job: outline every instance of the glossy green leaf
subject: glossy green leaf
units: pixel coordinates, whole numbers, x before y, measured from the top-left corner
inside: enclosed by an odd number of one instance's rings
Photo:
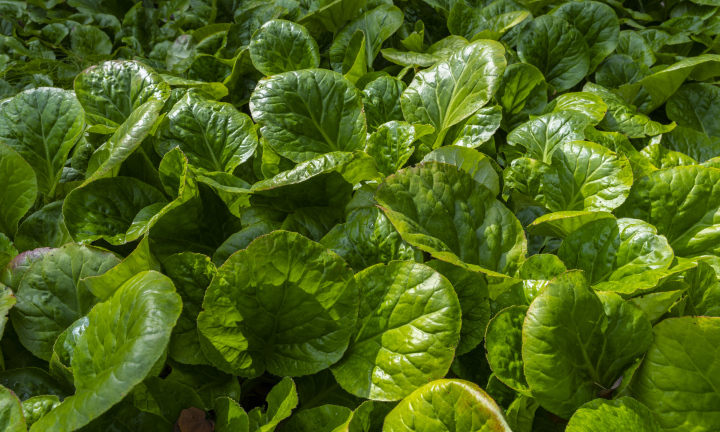
[[[535,299],[530,306],[523,327],[522,355],[525,375],[533,397],[547,410],[563,418],[570,418],[577,408],[593,399],[600,390],[611,387],[625,368],[645,351],[652,341],[652,330],[649,322],[641,310],[622,300],[617,294],[601,293],[600,297],[591,290],[582,272],[572,271],[556,277]]]
[[[637,373],[632,385],[633,396],[651,410],[663,431],[711,431],[720,427],[720,413],[715,408],[720,400],[718,366],[718,348],[720,344],[720,318],[698,317],[684,317],[664,320],[653,328],[653,341]]]
[[[511,129],[528,119],[528,114],[539,114],[547,103],[547,85],[541,71],[534,66],[527,63],[518,63],[507,66],[500,85],[496,94],[496,99],[509,117],[504,119]]]
[[[606,212],[580,211],[570,211],[566,212],[559,212],[549,213],[539,217],[532,222],[528,227],[528,232],[534,235],[555,237],[563,239],[584,225],[597,219],[614,218],[613,214]]]
[[[582,406],[572,417],[566,428],[566,432],[598,432],[610,430],[620,430],[625,429],[640,432],[658,432],[662,430],[649,409],[642,404],[629,397],[623,397],[615,400],[609,400],[597,399]]]
[[[698,165],[699,163],[692,158],[683,153],[669,150],[660,144],[651,144],[642,149],[641,154],[643,156],[655,167],[659,169],[676,167],[681,166]]]
[[[225,397],[220,397],[216,401],[214,410],[216,414],[215,428],[214,430],[218,432],[249,432],[249,420],[245,411],[236,402],[229,398]]]
[[[222,370],[245,376],[258,376],[266,369],[274,374],[300,376],[317,372],[338,361],[346,349],[357,318],[357,288],[351,272],[337,255],[300,235],[283,231],[277,231],[257,239],[245,249],[233,254],[218,271],[206,293],[202,311],[198,318],[201,345],[207,358]],[[278,297],[278,288],[285,294]]]
[[[656,57],[649,45],[642,36],[635,32],[630,30],[622,30],[619,35],[618,44],[616,52],[620,54],[624,54],[630,56],[635,61],[645,64],[645,66],[650,67],[655,63]]]
[[[51,428],[61,431],[71,431],[87,424],[122,400],[123,396],[143,380],[166,349],[172,328],[180,314],[182,303],[171,282],[167,277],[155,272],[145,272],[134,277],[127,282],[108,300],[93,308],[89,315],[89,325],[79,338],[72,359],[72,364],[77,392],[33,425],[32,431],[42,431]],[[108,339],[114,343],[107,344]]]
[[[60,401],[58,397],[54,395],[44,395],[42,396],[36,396],[26,400],[22,404],[23,413],[27,425],[30,426],[60,404]]]
[[[558,256],[569,267],[583,270],[591,285],[607,281],[620,281],[626,277],[657,269],[668,269],[674,257],[673,251],[664,237],[658,235],[655,227],[641,220],[624,218],[616,219],[606,218],[587,223],[572,233],[565,239],[558,252]]]
[[[513,306],[499,312],[490,322],[487,329],[486,338],[487,359],[489,364],[496,376],[508,386],[521,393],[528,394],[530,390],[524,374],[524,367],[522,355],[523,335],[523,324],[528,310],[527,306]]]
[[[73,241],[64,223],[62,212],[63,201],[56,201],[45,206],[40,209],[26,218],[19,227],[15,239],[14,243],[21,253],[23,252],[43,247],[51,247],[56,248]]]
[[[495,197],[500,193],[498,170],[488,156],[475,150],[453,145],[454,146],[445,146],[433,151],[424,157],[423,162],[434,161],[453,165],[466,172],[472,176],[477,182],[487,187]]]
[[[387,265],[379,264],[366,269],[355,276],[360,295],[359,318],[349,346],[342,359],[332,367],[333,374],[344,389],[355,395],[375,400],[400,400],[427,382],[444,377],[450,367],[460,335],[461,317],[460,303],[449,281],[431,268],[418,263],[396,261]],[[418,331],[423,334],[423,338],[417,338]]]
[[[336,72],[319,69],[312,69],[275,75],[261,81],[251,98],[250,107],[254,120],[261,125],[261,133],[277,153],[296,162],[303,162],[325,153],[333,151],[354,151],[362,148],[365,141],[366,126],[360,93],[349,81]]]
[[[75,81],[75,94],[85,112],[85,121],[91,125],[101,125],[113,129],[118,127],[126,121],[134,110],[150,100],[166,101],[170,95],[170,88],[156,72],[141,63],[133,61],[106,61],[87,69],[78,75]]]
[[[487,103],[498,89],[506,64],[503,45],[492,41],[478,41],[459,50],[447,60],[428,70],[418,73],[402,96],[401,101],[402,110],[407,121],[412,124],[432,124],[441,140],[448,128],[462,121]]]
[[[566,21],[582,34],[589,48],[590,63],[588,73],[592,73],[602,61],[606,57],[614,51],[618,44],[620,32],[620,23],[614,10],[606,4],[593,1],[575,2],[566,3],[553,10],[551,14]]]
[[[720,191],[717,187],[720,176],[720,170],[698,166],[686,166],[655,171],[634,184],[626,203],[617,210],[620,217],[630,217],[644,220],[656,227],[659,234],[664,235],[677,256],[687,258],[700,255],[717,254],[718,240],[716,215],[720,206]]]
[[[459,380],[437,380],[427,384],[414,392],[395,407],[386,418],[383,431],[392,432],[418,432],[423,431],[452,432],[477,432],[488,430],[507,432],[511,431],[499,406],[480,388],[476,385],[467,381]]]
[[[393,260],[420,260],[419,253],[403,240],[385,215],[376,207],[356,209],[349,214],[345,223],[339,224],[332,228],[328,234],[320,240],[321,244],[341,256],[353,270],[357,272],[376,264],[389,262]]]
[[[267,397],[267,409],[263,411],[262,407],[255,408],[249,412],[249,419],[250,431],[254,430],[258,432],[273,432],[280,422],[290,416],[291,412],[298,405],[298,398],[295,384],[291,378],[285,377],[277,384],[272,388]]]
[[[348,426],[353,414],[349,408],[335,405],[324,405],[322,406],[302,411],[291,417],[289,422],[282,429],[289,432],[333,432],[345,430]]]
[[[36,177],[32,167],[15,151],[0,142],[0,188],[3,192],[3,197],[0,201],[0,232],[10,238],[14,238],[17,231],[19,221],[32,206],[36,198],[38,187]]]
[[[38,88],[24,91],[2,105],[0,112],[0,140],[6,145],[17,152],[33,169],[37,178],[37,188],[40,193],[52,196],[62,173],[62,169],[72,148],[80,137],[83,129],[82,107],[71,93],[57,88]],[[6,151],[3,151],[3,159],[11,156],[5,156]],[[19,170],[19,164],[12,164]]]
[[[538,68],[543,74],[548,83],[558,91],[564,91],[578,84],[589,71],[590,63],[590,50],[582,33],[562,18],[548,15],[544,15],[535,19],[525,26],[520,36],[517,49],[521,60]]]
[[[644,114],[638,112],[637,107],[626,102],[617,95],[602,87],[588,82],[583,88],[583,92],[589,92],[601,97],[608,107],[607,113],[604,119],[600,122],[599,126],[607,131],[614,132],[619,132],[626,135],[630,138],[642,138],[648,136],[653,136],[669,132],[676,126],[674,122],[668,125],[664,125],[652,120]]]
[[[491,191],[476,181],[468,174],[454,166],[436,162],[427,162],[411,168],[407,168],[388,178],[377,191],[376,198],[385,213],[404,239],[411,244],[440,258],[447,256],[494,271],[513,275],[524,259],[527,247],[525,236],[519,221],[505,206],[495,199]]]
[[[357,29],[353,35],[348,44],[342,66],[341,71],[344,77],[354,84],[358,82],[360,78],[366,75],[368,67],[366,55],[366,40],[365,33],[361,30]]]
[[[306,28],[298,24],[284,20],[272,20],[262,26],[253,37],[249,46],[250,54],[253,64],[259,71],[268,76],[280,73],[304,69],[318,68],[320,61],[319,47]]]
[[[367,84],[362,93],[364,108],[367,119],[368,131],[374,131],[381,125],[391,121],[404,121],[400,100],[402,94],[407,87],[404,82],[395,78],[388,76],[382,76]]]
[[[90,291],[82,279],[103,274],[121,262],[113,254],[93,247],[74,244],[68,244],[45,255],[42,260],[35,262],[25,274],[17,292],[18,303],[11,311],[11,319],[21,341],[33,354],[45,360],[50,360],[55,339],[78,319],[86,315],[99,300]]]
[[[252,156],[257,146],[257,135],[249,117],[239,112],[229,104],[207,100],[190,91],[177,103],[163,120],[157,133],[155,147],[162,157],[175,147],[180,148],[193,166],[211,171],[229,172]]]
[[[485,143],[494,139],[493,136],[501,125],[502,119],[502,108],[498,106],[482,108],[465,120],[453,126],[446,136],[445,141],[457,146],[469,148],[475,148],[479,147]]]
[[[112,244],[124,244],[126,240],[126,234],[133,224],[136,218],[146,217],[142,211],[155,213],[163,208],[166,203],[166,199],[160,191],[134,178],[115,177],[93,181],[85,186],[73,190],[66,198],[63,205],[63,212],[65,223],[70,234],[75,240],[84,243],[103,238]]]
[[[72,52],[80,57],[101,56],[109,55],[113,48],[112,43],[108,35],[99,28],[89,25],[77,25],[70,30],[70,45]]]
[[[584,115],[590,120],[590,124],[596,125],[605,117],[608,107],[599,96],[589,93],[581,92],[575,93],[568,93],[561,95],[550,102],[543,110],[543,114],[564,111],[573,111]]]
[[[333,69],[337,72],[341,71],[346,52],[353,36],[357,30],[361,30],[365,35],[365,56],[368,66],[372,65],[381,48],[384,41],[394,34],[403,22],[403,13],[399,8],[391,4],[379,4],[378,6],[355,17],[337,33],[329,50],[330,61]]]
[[[25,432],[27,429],[26,422],[20,402],[13,392],[3,387],[0,387],[0,426],[4,431],[11,432]]]
[[[527,156],[547,163],[551,163],[551,158],[556,149],[564,143],[584,140],[584,128],[589,124],[589,119],[584,115],[569,110],[542,115],[521,125],[508,134],[507,139],[508,144],[515,146],[519,145],[525,148]]]
[[[624,156],[619,156],[600,145],[587,142],[575,141],[559,145],[551,155],[553,171],[546,173],[543,177],[543,187],[546,207],[552,211],[611,211],[622,204],[629,194],[633,181],[632,169],[628,160]]]
[[[392,174],[399,170],[409,159],[412,155],[415,148],[412,145],[415,139],[415,128],[407,123],[395,121],[391,121],[380,126],[368,138],[365,151],[377,162],[380,172],[387,176]]]
[[[671,131],[662,135],[661,141],[661,145],[669,150],[680,152],[701,163],[713,158],[720,156],[720,137],[708,136],[701,132],[689,127],[678,126]]]
[[[0,385],[10,390],[22,401],[41,395],[53,395],[57,396],[62,400],[72,392],[72,389],[50,376],[45,370],[35,367],[20,367],[0,372]]]
[[[299,23],[306,25],[316,21],[321,24],[330,32],[337,32],[345,23],[353,18],[366,4],[368,0],[331,0],[320,3],[317,8],[300,19]]]
[[[720,114],[720,104],[716,103],[716,98],[720,96],[720,89],[710,84],[688,84],[683,86],[669,98],[666,107],[667,116],[681,126],[688,127],[703,133],[710,137],[720,137],[720,129],[717,125]]]

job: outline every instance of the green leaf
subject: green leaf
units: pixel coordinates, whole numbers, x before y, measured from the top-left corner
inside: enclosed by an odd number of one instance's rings
[[[718,235],[716,225],[720,223],[716,215],[720,206],[720,190],[717,185],[720,180],[720,170],[698,166],[685,166],[655,171],[634,184],[626,203],[618,209],[617,214],[622,217],[630,217],[644,220],[656,227],[658,233],[666,237],[676,256],[688,258],[705,254],[718,255]]]
[[[133,252],[128,255],[122,262],[100,275],[94,276],[86,276],[82,281],[92,293],[102,301],[106,300],[111,296],[128,280],[139,273],[150,270],[161,271],[160,264],[150,250],[149,245],[149,239],[144,237]]]
[[[631,57],[625,54],[613,54],[606,59],[597,69],[595,76],[596,83],[606,88],[616,89],[625,85],[631,85],[640,81],[644,78],[652,74],[652,71],[642,63],[637,62]],[[638,96],[641,91],[638,89]]]
[[[0,427],[7,432],[25,432],[27,429],[26,422],[20,402],[13,392],[3,387],[0,387]]]
[[[366,44],[365,33],[361,30],[357,29],[350,40],[346,49],[341,71],[344,77],[354,84],[356,84],[360,78],[367,74]]]
[[[217,407],[217,399],[225,397],[237,402],[241,395],[241,389],[238,380],[231,375],[224,373],[213,367],[201,365],[183,365],[168,358],[168,363],[172,368],[172,372],[168,375],[167,379],[177,381],[189,387],[198,394],[206,407]]]
[[[391,121],[405,121],[401,107],[400,98],[407,86],[402,80],[388,76],[382,76],[367,84],[362,93],[363,101],[367,119],[368,131],[373,131],[380,127],[381,125]]]
[[[165,59],[166,68],[171,71],[180,73],[186,71],[190,66],[195,57],[197,44],[196,39],[191,34],[184,34],[177,37],[170,47],[168,47]],[[173,85],[172,83],[163,77],[168,84]]]
[[[23,345],[35,355],[49,361],[53,351],[53,345],[58,336],[77,320],[86,315],[99,300],[90,291],[82,279],[103,274],[121,262],[113,254],[93,247],[69,244],[45,255],[42,260],[35,262],[25,274],[17,292],[18,304],[10,311],[13,324]]]
[[[492,41],[479,41],[466,46],[458,51],[447,60],[430,69],[418,73],[402,96],[401,101],[402,110],[407,121],[412,124],[429,124],[434,127],[440,142],[451,126],[460,122],[485,105],[492,98],[499,86],[506,66],[502,44]]]
[[[167,257],[163,262],[165,272],[174,284],[183,301],[183,310],[173,331],[169,346],[169,356],[177,361],[186,364],[207,364],[208,362],[200,346],[197,325],[197,317],[202,308],[202,303],[206,290],[217,271],[209,258],[204,255],[186,252]]]
[[[543,15],[533,20],[524,27],[519,39],[517,49],[518,55],[521,60],[538,68],[543,74],[548,84],[552,85],[558,92],[570,89],[581,81],[589,71],[590,63],[590,50],[582,33],[566,21],[558,17],[549,15]]]
[[[482,108],[465,120],[452,127],[445,138],[445,143],[457,146],[469,148],[476,148],[489,141],[494,140],[493,136],[497,130],[501,126],[502,118],[502,108],[498,105],[491,107],[486,107]]]
[[[144,139],[151,131],[158,117],[163,106],[163,101],[155,100],[150,100],[134,110],[125,122],[119,126],[108,141],[104,144],[91,156],[89,166],[98,166],[92,173],[88,171],[88,176],[83,185],[103,177],[129,157],[141,144]]]
[[[387,265],[379,264],[366,269],[354,276],[360,292],[359,318],[349,346],[342,359],[330,369],[342,387],[349,392],[358,396],[375,400],[400,400],[427,382],[443,377],[449,370],[460,335],[461,311],[457,295],[449,281],[431,268],[418,263],[396,261]],[[415,337],[418,331],[424,334],[422,338]]]
[[[507,139],[508,144],[515,146],[523,146],[526,150],[526,156],[550,164],[553,153],[564,143],[575,141],[580,141],[584,139],[584,128],[589,124],[589,119],[584,115],[568,110],[542,115],[521,125],[508,134]]]
[[[72,360],[73,373],[75,378],[76,394],[68,398],[57,408],[39,420],[32,428],[33,432],[54,429],[60,431],[72,431],[87,424],[122,400],[123,396],[144,379],[155,363],[163,354],[169,341],[171,331],[180,313],[182,306],[180,298],[174,291],[172,283],[167,277],[155,272],[144,272],[127,281],[109,300],[96,306],[89,314],[89,325],[78,339]],[[104,342],[109,340],[115,341],[111,345]]]
[[[282,224],[281,229],[288,231],[296,232],[314,241],[318,242],[335,226],[344,218],[343,212],[339,209],[323,207],[306,207],[298,209],[284,220]]]
[[[69,388],[56,380],[48,374],[45,370],[34,367],[22,367],[8,370],[0,373],[0,386],[10,390],[22,401],[41,395],[54,395],[62,399],[73,392]]]
[[[625,30],[620,32],[616,53],[629,55],[634,61],[641,63],[650,68],[656,61],[656,57],[648,44],[642,36],[636,32],[631,30]]]
[[[63,205],[63,212],[65,223],[70,234],[77,242],[86,243],[103,238],[111,244],[119,245],[127,242],[126,234],[137,218],[146,218],[145,211],[154,214],[162,209],[167,202],[164,195],[156,189],[134,178],[126,177],[114,177],[94,181],[85,186],[73,190],[66,198]]]
[[[392,403],[386,403],[374,401],[364,401],[354,412],[347,431],[352,432],[381,432],[385,418],[395,405]]]
[[[332,404],[346,407],[352,409],[356,409],[362,400],[344,390],[337,382],[330,369],[326,369],[315,374],[301,377],[295,379],[298,394],[299,403],[303,410],[331,403]]]
[[[607,281],[620,281],[626,277],[657,269],[668,269],[674,257],[673,251],[664,237],[658,235],[655,227],[641,220],[624,218],[618,219],[606,218],[587,223],[569,235],[563,242],[558,252],[558,256],[569,268],[582,269],[591,285]]]
[[[254,66],[266,76],[303,69],[317,68],[320,63],[319,47],[306,28],[301,25],[285,20],[273,20],[266,23],[255,33],[249,46],[250,54]]]
[[[37,189],[41,193],[49,196],[53,195],[69,153],[82,134],[83,126],[82,108],[75,97],[69,92],[55,88],[39,88],[22,92],[3,104],[0,113],[0,140],[6,145],[17,152],[33,169],[37,178]],[[14,163],[15,169],[22,169],[20,163]],[[3,149],[3,159],[9,157]]]
[[[215,431],[220,432],[249,432],[249,420],[247,415],[243,409],[236,402],[229,398],[221,397],[216,400],[214,409],[216,416],[215,427]]]
[[[684,281],[689,284],[688,295],[696,312],[700,315],[705,316],[712,316],[716,317],[720,316],[720,283],[713,268],[707,262],[700,262],[697,267],[688,271],[685,275]]]
[[[376,7],[357,16],[340,30],[335,37],[329,50],[330,62],[334,71],[341,72],[346,52],[356,31],[360,29],[365,35],[365,58],[369,67],[371,67],[385,40],[392,36],[403,22],[403,14],[401,10],[392,4],[381,4]]]
[[[222,245],[218,248],[213,256],[212,262],[217,266],[221,266],[232,254],[239,250],[244,249],[255,239],[263,235],[268,234],[273,231],[280,229],[282,223],[273,221],[261,221],[248,226],[234,234],[224,241]]]
[[[0,232],[10,238],[14,238],[18,228],[18,224],[20,220],[34,204],[38,189],[36,177],[32,167],[14,150],[4,144],[0,143],[0,188],[3,192],[2,204],[0,208]]]
[[[157,377],[148,377],[138,388],[143,385],[148,394],[157,404],[161,414],[168,422],[173,423],[179,419],[183,410],[190,408],[196,408],[201,410],[205,410],[205,406],[199,396],[189,387],[176,381],[168,379],[161,379]]]
[[[376,207],[356,209],[350,212],[345,223],[339,224],[332,228],[329,233],[320,240],[321,244],[341,256],[356,273],[366,268],[379,263],[386,263],[393,260],[411,260],[420,261],[421,255],[404,241],[385,215]]]
[[[488,430],[507,432],[511,431],[499,406],[478,386],[467,381],[442,379],[429,383],[414,392],[399,403],[386,418],[383,431],[390,432],[417,432],[430,430],[440,432],[477,432]]]
[[[275,75],[261,81],[250,99],[250,110],[255,121],[262,126],[260,130],[263,136],[277,153],[296,162],[303,162],[328,152],[337,151],[353,151],[362,149],[365,142],[366,127],[361,96],[353,84],[339,74],[331,71],[319,69],[312,69]]]
[[[257,134],[249,117],[235,109],[231,104],[208,100],[193,92],[188,92],[170,111],[160,124],[154,142],[156,150],[162,157],[177,146],[187,156],[189,163],[196,167],[209,171],[230,172],[252,156],[258,143]]]
[[[540,406],[532,397],[521,395],[512,402],[506,411],[506,415],[508,423],[514,432],[529,432],[533,430],[533,428],[535,417],[535,413]]]
[[[108,35],[99,28],[89,25],[75,25],[70,32],[70,46],[72,53],[80,57],[101,56],[109,55],[112,51],[113,45]]]
[[[435,161],[453,165],[473,176],[477,182],[487,187],[495,197],[499,194],[499,178],[498,173],[499,169],[493,163],[492,159],[476,150],[456,146],[452,145],[443,147],[433,151],[424,157],[422,162]]]
[[[544,107],[542,114],[564,111],[573,111],[584,115],[590,120],[590,124],[597,125],[605,117],[608,107],[599,96],[589,93],[581,92],[575,93],[567,93],[559,96]]]
[[[118,127],[126,121],[134,110],[150,100],[166,101],[170,95],[171,89],[156,72],[141,63],[134,61],[106,61],[87,69],[77,76],[74,85],[76,96],[85,112],[85,121],[92,126],[101,125],[113,129]]]
[[[376,198],[385,213],[401,235],[407,242],[439,258],[450,256],[469,264],[477,265],[489,270],[513,275],[524,259],[527,244],[522,227],[516,217],[496,199],[491,191],[476,181],[468,174],[454,166],[436,162],[427,162],[401,171],[385,180],[377,191]]]
[[[622,300],[618,295],[610,293],[600,293],[600,297],[591,290],[582,272],[570,271],[555,278],[535,299],[530,306],[523,327],[522,355],[525,375],[533,396],[545,409],[563,418],[570,418],[575,410],[585,403],[593,399],[600,390],[610,388],[626,367],[646,350],[652,340],[652,330],[649,322],[641,310]]]
[[[391,121],[379,126],[368,138],[365,150],[376,162],[381,173],[387,176],[391,175],[400,169],[411,157],[415,149],[412,145],[415,139],[416,132],[414,127],[408,123],[396,121]]]
[[[283,426],[283,430],[289,432],[339,432],[347,428],[352,418],[353,413],[349,408],[333,405],[322,406],[302,411],[293,416],[287,424]]]
[[[335,33],[342,28],[345,23],[350,20],[361,10],[365,7],[367,0],[329,0],[318,4],[319,7],[301,18],[298,22],[305,26],[314,22],[318,22],[325,27],[327,31]]]
[[[503,108],[506,115],[505,121],[508,125],[507,129],[511,129],[528,119],[528,114],[539,114],[547,103],[547,86],[543,74],[534,66],[527,63],[517,63],[508,66],[505,71],[500,85],[496,94],[496,99]]]
[[[675,167],[679,166],[698,165],[698,162],[683,153],[669,150],[660,144],[653,144],[645,147],[640,153],[654,166],[659,169]]]
[[[222,370],[242,376],[255,377],[267,370],[273,374],[299,376],[317,372],[338,361],[346,349],[357,318],[357,288],[350,271],[340,257],[300,235],[283,231],[277,231],[253,241],[247,248],[232,255],[218,271],[207,291],[198,321],[201,345],[205,354],[211,362]]]
[[[61,403],[58,397],[54,395],[43,395],[33,397],[22,402],[22,409],[27,425],[30,426],[42,417],[55,408]]]
[[[660,144],[669,150],[680,152],[701,163],[708,161],[710,159],[720,156],[720,137],[708,136],[704,133],[688,127],[678,126],[671,131],[662,135]]]
[[[664,125],[652,120],[645,115],[638,112],[637,107],[626,102],[617,95],[598,85],[590,83],[586,83],[582,91],[592,93],[601,97],[608,107],[607,113],[605,117],[599,124],[602,129],[612,132],[619,132],[626,135],[630,138],[643,138],[647,136],[653,136],[669,132],[675,128],[675,122],[668,125]]]
[[[707,84],[697,83],[699,84],[688,84],[683,86],[669,98],[666,107],[666,111],[668,118],[675,121],[678,125],[694,129],[710,137],[720,137],[720,128],[716,124],[720,119],[720,104],[715,102],[717,97],[720,97],[720,89],[714,86]]]
[[[44,206],[40,209],[26,218],[19,227],[14,242],[15,246],[22,252],[44,247],[49,247],[56,248],[73,241],[67,229],[63,219],[62,211],[63,201],[57,201]]]
[[[566,432],[598,432],[610,430],[630,430],[640,432],[661,432],[662,430],[649,409],[642,404],[629,397],[623,397],[615,400],[596,399],[585,404],[574,414],[567,426]]]
[[[554,237],[563,239],[586,224],[599,219],[614,218],[613,214],[606,212],[582,211],[569,211],[565,212],[559,212],[549,213],[539,217],[532,222],[527,228],[529,233],[533,235]]]
[[[523,336],[523,324],[528,310],[528,306],[512,306],[498,313],[488,324],[486,338],[487,359],[490,366],[498,379],[516,391],[528,395],[530,391],[524,372],[524,365],[522,356]]]
[[[615,50],[619,42],[620,28],[620,23],[614,10],[606,4],[592,1],[572,2],[564,4],[551,11],[551,15],[561,18],[577,29],[583,36],[589,48],[590,63],[588,73],[592,73],[603,60]]]
[[[281,421],[289,417],[293,409],[296,408],[298,401],[295,383],[288,377],[284,377],[270,392],[267,397],[267,409],[263,411],[262,407],[255,408],[249,412],[249,423],[251,431],[262,432],[272,432]]]
[[[698,317],[684,317],[664,320],[653,328],[653,341],[636,375],[632,385],[632,392],[635,398],[651,410],[663,431],[703,430],[710,431],[720,427],[720,414],[715,407],[720,399],[720,376],[714,372],[718,367],[718,350],[720,346],[720,318]]]
[[[546,207],[552,211],[611,211],[622,204],[629,194],[633,181],[633,174],[629,161],[625,157],[617,155],[601,145],[580,141],[574,141],[557,146],[551,157],[553,170],[545,173],[542,180]]]

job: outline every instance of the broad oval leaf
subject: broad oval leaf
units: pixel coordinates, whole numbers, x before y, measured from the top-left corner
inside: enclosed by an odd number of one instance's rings
[[[32,167],[13,149],[0,142],[0,188],[3,192],[3,196],[0,202],[0,234],[5,234],[9,239],[14,239],[18,229],[18,224],[20,220],[34,204],[38,189],[37,179]]]
[[[618,216],[644,220],[656,227],[659,234],[664,235],[677,256],[688,258],[705,254],[717,255],[720,251],[720,233],[717,228],[720,223],[720,169],[698,166],[684,166],[655,171],[634,184],[626,203],[617,210]]]
[[[527,228],[529,233],[533,235],[554,237],[564,239],[570,234],[584,225],[597,219],[614,218],[613,214],[606,212],[578,211],[571,211],[567,212],[556,212],[543,215],[534,220]]]
[[[641,220],[625,218],[618,219],[606,218],[587,223],[569,235],[563,242],[558,252],[558,256],[568,267],[583,270],[591,285],[595,285],[602,282],[622,281],[623,278],[643,273],[649,270],[668,269],[674,257],[673,251],[664,237],[657,234],[656,228],[648,223]]]
[[[422,432],[431,430],[435,432],[479,432],[487,430],[502,432],[510,432],[511,430],[505,419],[501,408],[477,385],[467,381],[442,379],[429,383],[414,392],[399,403],[387,416],[383,428],[383,432]]]
[[[400,171],[386,180],[377,191],[376,198],[381,207],[403,238],[411,244],[440,258],[449,254],[466,263],[480,266],[486,269],[513,275],[524,259],[528,247],[522,227],[517,219],[504,205],[494,198],[492,192],[456,166],[435,162],[427,162]]]
[[[602,121],[607,111],[608,107],[599,96],[590,93],[582,92],[574,92],[561,95],[551,101],[543,110],[543,114],[564,111],[573,111],[584,115],[590,120],[590,124],[595,125]]]
[[[620,23],[614,10],[606,4],[594,1],[586,1],[582,2],[571,2],[563,4],[552,11],[552,15],[563,19],[576,28],[583,36],[589,48],[590,63],[588,73],[592,73],[605,58],[614,51],[618,44],[620,32]]]
[[[211,362],[222,370],[244,376],[258,376],[266,370],[277,375],[299,376],[315,373],[338,361],[346,350],[357,319],[357,287],[350,270],[341,258],[319,245],[297,234],[284,231],[276,231],[253,241],[247,248],[232,255],[218,271],[207,291],[198,321],[201,344],[205,354]]]
[[[552,85],[558,92],[569,89],[579,83],[589,71],[590,63],[590,50],[582,33],[566,21],[559,17],[548,15],[543,15],[533,20],[525,26],[520,36],[517,49],[519,58],[524,62],[537,67],[543,74],[548,84]]]
[[[366,112],[368,131],[372,132],[385,123],[392,121],[405,121],[401,107],[401,95],[407,87],[404,82],[396,78],[388,76],[382,76],[367,84],[362,94],[365,112]]]
[[[35,355],[49,361],[52,355],[54,344],[59,335],[78,319],[88,314],[99,299],[92,294],[82,279],[102,274],[121,262],[114,254],[93,247],[74,244],[69,244],[47,254],[40,260],[33,263],[25,274],[17,292],[18,304],[10,311],[13,325],[23,345]]]
[[[83,110],[78,100],[69,92],[56,88],[43,88],[25,90],[3,104],[0,113],[0,141],[18,153],[33,169],[37,178],[37,188],[40,193],[52,197],[61,175],[69,153],[80,137],[83,131]]]
[[[278,154],[299,163],[332,151],[353,151],[362,149],[365,142],[366,126],[361,96],[357,88],[340,74],[322,69],[310,69],[294,72],[289,72],[272,76],[260,81],[250,100],[250,110],[254,119],[261,127],[260,131],[269,144]]]
[[[445,146],[431,152],[423,158],[423,162],[434,161],[450,164],[456,166],[471,175],[476,181],[485,186],[496,196],[500,193],[498,169],[493,163],[491,158],[480,152],[472,149],[451,145],[453,146]]]
[[[687,430],[700,431],[710,431],[720,429],[720,413],[716,408],[720,402],[720,375],[716,373],[720,360],[720,317],[682,317],[663,320],[653,328],[653,342],[645,356],[632,384],[632,393],[636,399],[649,408],[664,431],[678,432]]]
[[[33,432],[52,429],[61,432],[76,430],[96,418],[122,400],[125,395],[144,379],[164,352],[170,339],[171,331],[180,314],[182,303],[170,280],[159,273],[150,271],[139,274],[128,281],[108,301],[98,304],[88,315],[89,323],[87,328],[78,339],[72,359],[72,366],[77,392],[31,427]]]
[[[411,157],[415,148],[411,145],[415,139],[415,128],[407,123],[395,121],[391,121],[380,126],[368,138],[365,150],[376,162],[381,173],[387,176],[392,174],[401,168]]]
[[[186,155],[191,165],[212,172],[231,172],[238,166],[250,158],[254,153],[258,143],[257,134],[249,116],[236,110],[231,104],[209,100],[193,92],[188,92],[170,111],[160,124],[154,142],[156,150],[161,157],[177,146]]]
[[[611,211],[622,204],[629,194],[633,181],[633,175],[630,163],[625,157],[617,155],[601,145],[582,141],[576,141],[563,144],[552,154],[551,164],[555,169],[543,175],[543,187],[546,207],[552,211]]]
[[[75,94],[85,112],[85,119],[88,124],[104,126],[111,130],[120,126],[130,115],[133,111],[148,101],[152,99],[164,102],[169,98],[171,90],[159,74],[143,64],[135,61],[106,61],[87,69],[77,76],[74,83]]]
[[[0,427],[3,431],[10,432],[24,432],[28,430],[20,401],[13,392],[4,387],[0,386]]]
[[[331,370],[342,387],[349,392],[358,396],[375,400],[400,400],[429,381],[441,378],[448,372],[460,337],[461,315],[460,303],[451,283],[436,271],[422,264],[403,261],[393,261],[387,265],[378,264],[354,275],[360,294],[358,322],[345,355]]]
[[[649,409],[644,405],[629,397],[622,397],[615,400],[596,399],[587,403],[578,409],[567,425],[566,432],[601,432],[611,430],[630,430],[640,432],[661,432],[662,430]]]
[[[412,124],[431,124],[440,138],[444,137],[447,129],[463,120],[482,107],[492,98],[499,86],[507,63],[504,56],[505,50],[499,42],[483,40],[470,44],[455,53],[446,61],[439,63],[432,68],[418,73],[403,94],[401,100],[402,110],[407,121]]]
[[[682,87],[668,99],[666,107],[667,116],[681,126],[692,128],[710,137],[720,137],[720,127],[717,126],[720,121],[720,103],[718,103],[720,96],[720,89],[712,85],[701,83],[695,84],[687,84]]]
[[[487,360],[496,377],[511,388],[521,393],[528,394],[530,390],[524,375],[524,366],[522,356],[523,330],[523,324],[528,310],[527,306],[521,305],[510,307],[501,311],[489,322],[486,335]]]
[[[273,20],[264,24],[254,35],[249,46],[250,56],[254,66],[261,72],[267,76],[296,70],[316,68],[320,66],[320,57],[318,45],[304,26],[285,20]]]
[[[584,139],[584,128],[589,124],[589,120],[586,116],[576,112],[566,110],[542,115],[519,126],[507,135],[507,143],[514,146],[520,145],[526,149],[526,156],[547,163],[551,162],[551,158],[556,149],[565,142],[580,141]]]
[[[610,293],[597,294],[591,290],[581,271],[569,271],[552,280],[530,305],[523,327],[522,355],[525,375],[533,397],[547,410],[563,418],[570,418],[577,408],[593,399],[601,388],[610,388],[628,365],[645,351],[652,341],[651,325],[642,311],[621,299],[618,295]]]

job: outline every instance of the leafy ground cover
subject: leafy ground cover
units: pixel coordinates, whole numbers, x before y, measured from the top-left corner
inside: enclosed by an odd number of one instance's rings
[[[546,0],[177,0],[134,2],[130,0],[0,0],[0,431],[361,432],[599,431],[716,432],[720,429],[720,6],[715,0],[616,0],[569,2]]]

